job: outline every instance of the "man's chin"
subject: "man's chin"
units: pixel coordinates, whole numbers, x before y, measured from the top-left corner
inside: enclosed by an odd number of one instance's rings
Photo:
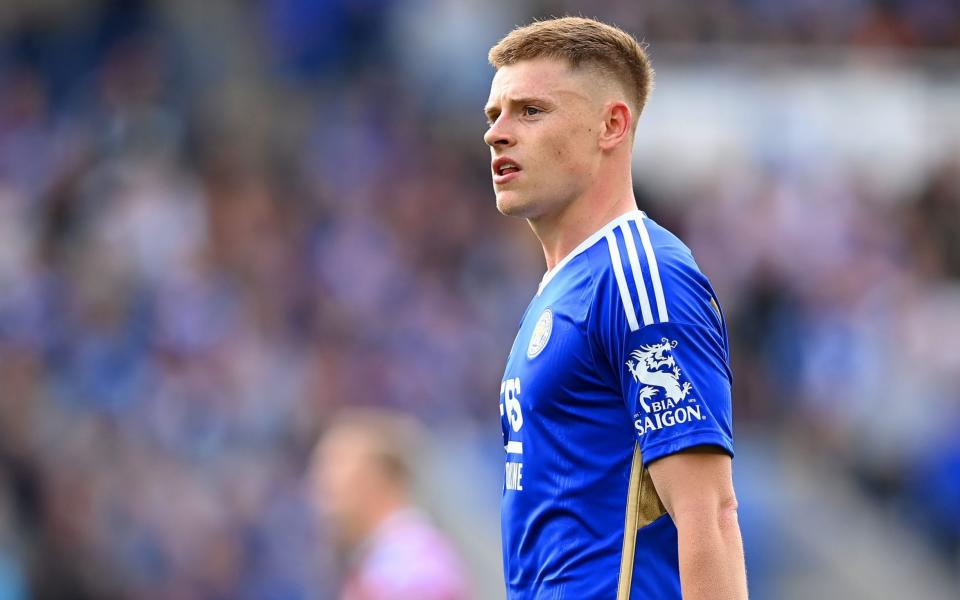
[[[496,203],[498,211],[505,216],[524,218],[530,218],[532,211],[531,202],[527,199],[521,197],[514,192],[499,192],[496,196]]]

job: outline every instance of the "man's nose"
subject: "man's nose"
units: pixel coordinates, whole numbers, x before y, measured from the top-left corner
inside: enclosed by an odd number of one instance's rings
[[[486,144],[492,147],[508,147],[513,146],[516,142],[515,136],[509,131],[504,118],[500,117],[489,127],[484,136],[484,140]]]

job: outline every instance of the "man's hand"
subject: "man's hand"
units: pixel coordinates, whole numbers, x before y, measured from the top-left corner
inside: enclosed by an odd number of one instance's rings
[[[680,580],[684,600],[747,600],[747,585],[742,541],[737,516],[737,503],[732,481],[732,460],[717,447],[702,446],[662,458],[649,464],[649,471],[657,492],[678,529]]]

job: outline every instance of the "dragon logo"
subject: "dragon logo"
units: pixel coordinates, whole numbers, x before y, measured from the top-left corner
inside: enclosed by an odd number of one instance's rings
[[[661,343],[642,345],[631,353],[632,359],[625,363],[634,380],[644,384],[639,393],[639,401],[644,410],[649,414],[651,410],[647,400],[654,398],[661,389],[667,398],[676,404],[687,398],[693,384],[686,382],[680,383],[681,371],[671,352],[677,345],[677,341],[671,341],[666,338],[661,338]]]

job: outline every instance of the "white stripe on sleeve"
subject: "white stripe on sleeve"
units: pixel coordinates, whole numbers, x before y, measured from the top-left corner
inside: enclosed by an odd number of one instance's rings
[[[625,244],[637,291],[644,325],[648,325],[654,323],[649,300],[645,285],[643,281],[641,269],[636,246],[632,232],[628,222],[624,222],[620,226],[624,236]]]
[[[668,316],[664,293],[656,260],[650,238],[643,219],[639,219],[634,222],[636,222],[647,260],[658,311],[659,320],[663,323],[668,322]]]
[[[615,236],[612,229],[606,233],[605,237],[607,241],[611,258],[612,265],[617,282],[622,302],[625,310],[627,321],[631,331],[637,331],[639,328],[634,307],[629,292],[623,268],[622,261]]]

